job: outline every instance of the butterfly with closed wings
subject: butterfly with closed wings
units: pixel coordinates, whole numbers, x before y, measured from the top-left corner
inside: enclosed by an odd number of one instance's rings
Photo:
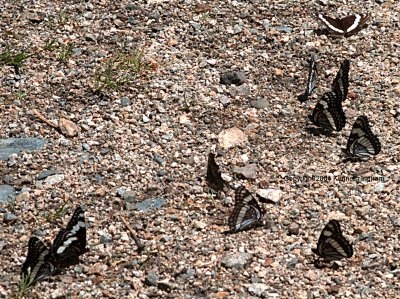
[[[334,131],[341,131],[345,125],[346,121],[346,117],[343,111],[341,101],[337,97],[335,93],[331,92],[326,92],[319,101],[315,107],[311,116],[309,117],[313,124],[323,129],[324,133],[331,133]]]
[[[259,205],[257,201],[245,187],[241,186],[235,191],[235,205],[231,215],[228,220],[229,230],[224,232],[226,234],[235,233],[253,228],[261,224],[263,215],[264,214]]]
[[[206,180],[208,187],[217,193],[224,190],[225,182],[222,178],[221,173],[217,164],[216,163],[215,158],[215,154],[211,153],[210,152],[208,156],[207,167],[207,171]]]
[[[360,158],[367,158],[376,155],[380,152],[381,148],[381,144],[378,138],[372,132],[370,128],[368,118],[365,116],[359,116],[354,123],[348,140],[347,145],[345,152],[346,156],[347,156],[345,160],[356,160]]]
[[[336,95],[338,99],[342,102],[347,98],[348,91],[349,85],[349,77],[350,61],[346,58],[343,63],[341,65],[339,71],[338,71],[334,80],[331,88],[332,90]]]
[[[321,22],[325,25],[329,32],[335,35],[341,35],[347,38],[348,37],[357,33],[363,28],[369,17],[369,14],[357,14],[351,15],[341,18],[334,18],[321,14],[316,15]]]
[[[22,274],[24,278],[29,277],[29,280],[32,284],[43,279],[48,276],[57,274],[67,267],[79,263],[79,256],[86,252],[86,226],[84,216],[84,210],[79,205],[74,212],[66,228],[60,231],[53,242],[52,248],[47,248],[45,244],[36,237],[31,237],[28,244],[28,252],[27,257],[22,267]]]
[[[317,248],[312,249],[313,252],[320,257],[326,262],[327,262],[353,257],[353,247],[343,235],[340,226],[339,222],[336,220],[330,220],[324,228],[321,233],[317,244]]]
[[[308,72],[308,76],[307,85],[306,89],[304,93],[298,96],[298,100],[302,103],[308,100],[308,98],[311,94],[312,92],[315,88],[317,80],[317,65],[314,57],[312,57],[309,61]]]

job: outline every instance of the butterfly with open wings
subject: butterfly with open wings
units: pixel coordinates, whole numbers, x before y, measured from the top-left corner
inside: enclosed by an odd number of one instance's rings
[[[317,14],[317,18],[324,24],[331,34],[336,35],[341,35],[347,38],[348,37],[353,35],[359,32],[364,26],[369,18],[369,14],[357,14],[351,15],[341,18],[333,18],[323,14]]]

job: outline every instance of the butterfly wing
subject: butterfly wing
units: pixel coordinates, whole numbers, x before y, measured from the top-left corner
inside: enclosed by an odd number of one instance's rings
[[[348,37],[357,33],[362,29],[369,18],[369,14],[357,14],[353,15],[347,16],[339,20],[341,26],[345,32],[343,36]]]
[[[306,90],[303,95],[298,96],[298,100],[302,103],[306,101],[311,94],[312,92],[315,88],[317,80],[317,65],[315,60],[314,57],[312,57],[309,62],[308,71],[308,77]]]
[[[337,73],[332,85],[332,90],[336,95],[339,100],[343,102],[346,98],[348,93],[349,81],[349,75],[350,61],[346,59],[341,65],[340,69]]]
[[[317,104],[313,111],[312,115],[310,118],[313,123],[317,126],[323,129],[328,132],[331,132],[335,130],[338,131],[342,130],[346,122],[346,118],[342,108],[341,102],[337,99],[336,95],[332,92],[326,92]]]
[[[44,243],[36,237],[30,237],[28,244],[28,252],[27,257],[22,267],[22,273],[26,278],[29,274],[29,280],[32,284],[38,281],[42,280],[46,277],[54,274],[56,269],[50,251]]]
[[[256,226],[260,223],[262,219],[263,213],[255,198],[251,194],[248,190],[241,186],[236,190],[235,197],[235,206],[233,211],[228,220],[229,230],[224,233],[235,233],[246,230],[250,229]]]
[[[79,263],[79,256],[87,251],[86,246],[86,227],[83,208],[79,205],[74,212],[66,228],[60,231],[53,242],[52,251],[53,256],[56,261],[57,265],[60,269]]]
[[[342,27],[342,25],[339,19],[333,18],[322,14],[318,14],[318,19],[321,20],[324,25],[332,32],[338,34],[344,34],[345,32],[345,31]]]
[[[369,14],[358,14],[350,15],[340,19],[330,17],[322,14],[318,14],[318,19],[334,34],[344,35],[346,37],[353,35],[360,31],[364,26],[369,17]]]
[[[347,154],[349,157],[358,158],[369,157],[373,155],[377,155],[381,149],[381,145],[379,140],[372,132],[370,128],[368,118],[365,116],[359,116],[353,125],[349,138],[346,149]]]
[[[345,258],[350,258],[353,254],[353,248],[351,244],[345,239],[342,233],[339,222],[336,220],[331,220],[324,228],[322,231],[318,241],[317,248],[312,251],[327,261],[339,260]]]
[[[221,176],[221,173],[218,166],[215,161],[215,156],[213,153],[209,153],[208,157],[207,170],[207,174],[206,178],[207,184],[210,188],[216,192],[218,192],[223,191],[225,183]]]

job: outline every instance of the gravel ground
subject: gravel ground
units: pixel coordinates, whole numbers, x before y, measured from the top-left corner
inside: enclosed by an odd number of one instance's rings
[[[0,298],[13,298],[18,291],[20,268],[26,257],[28,240],[32,233],[49,243],[68,220],[76,204],[83,204],[87,209],[89,252],[82,257],[82,263],[40,283],[27,293],[26,298],[368,298],[395,298],[400,296],[400,207],[399,200],[400,42],[399,27],[400,5],[398,1],[279,1],[170,1],[166,0],[140,1],[46,1],[2,0],[0,6],[0,56],[0,138],[36,137],[46,139],[42,150],[15,154],[0,163],[0,184],[14,186],[17,195],[14,203],[2,205],[0,289]],[[206,161],[209,151],[218,152],[217,162],[232,185],[244,184],[253,193],[262,188],[274,195],[272,203],[264,203],[266,226],[228,236],[220,234],[227,228],[227,220],[233,205],[233,192],[228,192],[218,199],[212,197],[205,184]],[[343,105],[348,120],[345,129],[331,137],[314,136],[307,132],[308,120],[317,99],[329,88],[337,70],[345,57],[351,60],[349,98]],[[353,258],[339,262],[337,267],[315,268],[313,252],[323,226],[333,218],[340,220],[346,237],[355,242]],[[368,116],[374,132],[382,142],[382,153],[367,161],[341,164],[341,148],[345,147],[354,120],[361,114]],[[315,10],[339,17],[358,12],[369,12],[371,16],[366,29],[346,39],[314,34],[321,26],[313,15]],[[307,103],[300,104],[296,97],[305,90],[308,57],[316,54],[319,71],[318,89]],[[219,84],[221,74],[234,70],[244,72],[246,82],[240,86]],[[238,128],[240,142],[230,147],[224,145],[221,131]],[[127,226],[137,233],[146,248],[139,253]],[[5,59],[7,51],[18,55],[12,61]],[[152,200],[154,208],[141,204],[146,200]],[[250,171],[241,173],[240,168],[250,166]],[[10,213],[17,218],[7,220]]]

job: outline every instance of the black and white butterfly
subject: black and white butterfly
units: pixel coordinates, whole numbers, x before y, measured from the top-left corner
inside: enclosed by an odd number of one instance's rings
[[[339,100],[343,102],[346,98],[348,93],[349,83],[349,77],[350,61],[346,58],[343,63],[342,63],[338,72],[337,73],[332,85],[332,90],[336,95]]]
[[[323,23],[329,30],[332,34],[341,35],[348,37],[359,32],[363,28],[369,17],[369,14],[357,14],[351,15],[341,18],[333,18],[322,14],[318,14],[318,19],[322,21]]]
[[[347,145],[345,152],[347,156],[350,160],[361,158],[366,158],[379,153],[381,149],[381,144],[378,138],[372,132],[370,128],[368,118],[365,116],[359,116],[354,123],[348,140]]]
[[[353,257],[353,247],[351,243],[343,236],[340,226],[339,222],[336,220],[330,220],[324,228],[321,233],[317,244],[317,248],[311,249],[315,254],[324,259],[324,261],[328,262]]]
[[[210,152],[208,156],[207,167],[207,171],[206,180],[208,187],[217,193],[224,190],[225,182],[222,178],[221,173],[217,164],[216,163],[215,158],[215,154],[211,153]]]
[[[32,284],[36,283],[38,281],[42,280],[48,276],[53,275],[57,270],[54,260],[49,249],[43,242],[36,237],[30,237],[28,244],[28,254],[25,262],[22,267],[22,273],[25,278],[29,277],[28,281]]]
[[[311,94],[312,92],[315,88],[317,80],[317,64],[313,56],[309,61],[308,72],[308,76],[307,85],[306,89],[304,93],[298,96],[298,100],[302,103],[306,101]]]
[[[345,125],[346,121],[346,117],[343,111],[341,101],[337,97],[335,93],[331,92],[326,92],[319,101],[315,107],[312,114],[310,118],[313,123],[317,126],[323,129],[325,132],[330,133],[333,131],[340,131]]]
[[[261,224],[263,215],[264,214],[259,205],[257,201],[245,187],[241,186],[235,191],[235,205],[231,215],[228,220],[229,230],[224,232],[226,234],[231,233],[235,233],[253,228]]]
[[[53,242],[52,249],[52,254],[58,268],[65,268],[69,266],[74,265],[79,263],[79,256],[87,251],[86,246],[86,227],[83,208],[79,205],[75,210],[66,228],[60,231],[57,235]]]
[[[22,274],[25,278],[29,276],[30,285],[49,276],[57,274],[67,267],[79,263],[79,256],[87,251],[86,246],[86,228],[84,216],[84,209],[78,205],[66,228],[60,231],[53,242],[53,244],[50,249],[40,240],[36,237],[31,237],[28,244],[28,252],[27,257],[22,267]]]

